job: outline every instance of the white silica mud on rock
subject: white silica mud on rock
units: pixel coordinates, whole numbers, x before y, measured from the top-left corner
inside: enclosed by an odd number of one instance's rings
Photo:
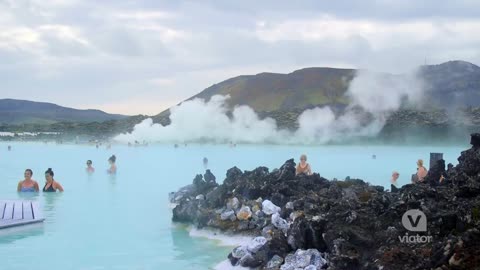
[[[281,211],[281,208],[272,203],[270,200],[266,200],[262,202],[262,210],[265,214],[270,215],[277,213]]]
[[[254,170],[242,171],[236,167],[229,169],[222,184],[205,189],[199,175],[194,180],[200,192],[207,194],[205,201],[193,200],[198,192],[191,193],[189,198],[184,197],[173,211],[173,220],[185,222],[201,227],[214,227],[230,233],[249,233],[256,238],[230,252],[228,258],[232,266],[266,269],[267,265],[285,270],[306,269],[411,269],[427,269],[448,268],[454,264],[460,269],[474,269],[479,257],[478,253],[480,238],[478,215],[477,207],[480,203],[480,134],[473,134],[471,140],[472,148],[461,152],[458,165],[446,170],[444,160],[439,160],[430,169],[423,183],[406,185],[393,192],[385,190],[383,186],[372,185],[360,179],[329,180],[317,174],[307,175],[295,175],[296,164],[293,159],[286,160],[281,167],[270,172],[266,167],[258,167]],[[402,222],[406,210],[421,208],[428,220],[428,235],[435,239],[431,248],[434,256],[423,256],[425,246],[402,243],[401,238],[412,234]],[[246,213],[246,219],[222,220],[221,215],[229,208],[235,208],[234,213]],[[460,260],[468,257],[472,260]]]
[[[319,251],[315,249],[311,249],[305,250],[298,249],[294,254],[290,254],[286,256],[284,264],[279,268],[282,270],[293,270],[297,269],[312,270],[322,269],[327,263],[327,261],[324,257]]]

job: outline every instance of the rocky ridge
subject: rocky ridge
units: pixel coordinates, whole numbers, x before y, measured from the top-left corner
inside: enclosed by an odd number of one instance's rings
[[[197,175],[192,184],[170,194],[171,202],[177,204],[173,211],[173,221],[190,223],[200,228],[214,228],[231,233],[248,233],[254,237],[248,245],[236,247],[228,256],[231,264],[258,269],[384,269],[480,269],[480,134],[472,134],[471,139],[472,148],[462,152],[458,159],[459,165],[445,172],[445,163],[441,161],[429,171],[425,183],[405,185],[396,192],[385,191],[383,187],[370,185],[359,179],[347,179],[343,181],[330,181],[316,174],[295,176],[295,164],[293,159],[287,160],[281,167],[270,172],[267,167],[259,167],[251,171],[243,171],[235,167],[228,170],[223,184],[218,184],[215,177],[208,169],[204,175]],[[427,230],[423,232],[408,231],[401,222],[406,210],[420,209],[428,219]],[[441,174],[445,180],[439,181]]]

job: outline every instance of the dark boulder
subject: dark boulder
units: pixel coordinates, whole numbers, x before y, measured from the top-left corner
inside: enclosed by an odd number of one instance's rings
[[[216,178],[213,174],[209,169],[207,169],[203,177],[204,177],[205,181],[209,184],[212,185],[210,184],[216,185]]]
[[[394,269],[480,269],[480,157],[480,134],[472,134],[472,148],[462,152],[457,166],[446,171],[444,161],[440,160],[429,172],[424,183],[408,184],[391,193],[378,186],[373,186],[359,179],[350,179],[343,181],[330,181],[317,174],[295,176],[295,164],[293,159],[287,160],[281,167],[270,172],[266,167],[259,167],[251,171],[242,171],[235,167],[227,171],[226,179],[218,187],[210,171],[195,177],[194,183],[171,194],[170,199],[178,205],[173,209],[173,221],[192,223],[198,227],[207,226],[230,232],[246,232],[254,236],[262,235],[262,246],[244,252],[239,248],[229,256],[231,264],[261,269],[265,269],[270,260],[277,269],[279,264],[306,268],[312,259],[309,254],[322,252],[322,266],[331,269],[360,269],[365,270]],[[417,236],[417,232],[408,231],[401,220],[405,212],[414,209],[421,210],[428,219],[427,232],[418,232],[419,236],[430,236],[434,240],[430,242],[414,243],[402,242],[405,236]],[[252,209],[245,214],[239,214],[240,209]],[[448,180],[443,183],[438,182],[442,176]]]

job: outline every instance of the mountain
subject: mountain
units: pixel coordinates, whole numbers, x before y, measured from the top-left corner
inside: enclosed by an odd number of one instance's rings
[[[127,116],[115,114],[111,114],[98,110],[82,110],[64,107],[55,104],[42,102],[36,102],[24,100],[6,99],[0,99],[0,124],[8,124],[13,125],[34,123],[35,124],[51,124],[59,122],[101,122],[109,120],[117,120],[126,118]]]
[[[271,111],[297,109],[303,109],[310,106],[327,105],[343,105],[349,102],[343,96],[355,74],[355,70],[349,69],[319,68],[306,68],[287,74],[265,73],[254,75],[236,77],[214,85],[191,98],[209,98],[214,95],[219,94],[223,95],[228,94],[232,98],[228,101],[230,105],[248,105],[256,111]]]
[[[288,74],[262,73],[255,75],[244,75],[232,78],[211,86],[189,99],[198,98],[208,99],[214,95],[230,95],[228,102],[229,106],[240,105],[247,105],[251,107],[261,116],[270,116],[277,120],[279,126],[288,127],[294,127],[296,118],[303,110],[318,106],[329,106],[335,111],[340,111],[349,104],[349,99],[345,96],[350,84],[358,70],[320,67],[301,69]],[[442,109],[454,105],[458,107],[465,107],[469,106],[480,107],[480,67],[464,61],[451,61],[438,65],[427,65],[419,67],[417,75],[422,79],[426,95],[424,99],[428,108]],[[154,121],[164,125],[169,123],[169,109],[153,117]],[[376,73],[383,78],[389,80],[405,76],[406,74],[397,75],[385,73]]]
[[[435,97],[432,101],[439,107],[457,107],[458,105],[465,106],[480,107],[480,67],[468,62],[462,61],[450,61],[442,64],[426,66],[422,66],[419,71],[420,75],[426,83],[425,85],[427,96],[431,96]]]

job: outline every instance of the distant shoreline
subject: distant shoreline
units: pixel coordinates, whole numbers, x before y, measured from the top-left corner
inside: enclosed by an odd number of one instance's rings
[[[236,146],[253,146],[258,145],[279,146],[320,147],[327,147],[331,146],[334,147],[343,146],[347,147],[351,146],[353,147],[357,146],[376,147],[386,146],[399,147],[405,146],[406,147],[416,146],[423,147],[445,147],[466,146],[468,145],[457,140],[449,141],[444,142],[438,141],[423,141],[412,143],[406,142],[402,143],[374,141],[354,142],[338,142],[326,143],[298,144],[290,143],[292,144],[264,143],[236,143]],[[81,140],[77,141],[73,140],[61,139],[18,139],[13,138],[8,140],[4,139],[4,137],[0,137],[0,144],[17,143],[44,143],[62,145],[84,145],[95,146],[97,143],[102,146],[106,144],[128,146],[128,143],[123,143],[110,139],[97,140],[99,142]],[[147,142],[148,146],[161,145],[171,145],[173,148],[176,143],[180,149],[186,147],[193,145],[200,146],[198,145],[207,146],[225,146],[230,147],[230,143],[206,142],[187,142],[187,146],[184,146],[185,142]],[[144,147],[146,144],[136,144],[132,143],[131,147]]]

